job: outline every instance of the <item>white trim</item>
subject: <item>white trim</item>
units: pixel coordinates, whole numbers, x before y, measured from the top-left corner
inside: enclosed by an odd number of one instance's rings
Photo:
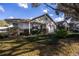
[[[14,27],[12,24],[7,27],[10,28]]]
[[[0,29],[7,29],[9,27],[0,27]]]

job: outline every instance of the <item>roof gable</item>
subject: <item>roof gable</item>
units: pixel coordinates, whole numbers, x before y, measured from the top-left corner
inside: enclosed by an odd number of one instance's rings
[[[47,14],[44,14],[40,16],[33,18],[31,21],[41,18],[46,17],[50,19],[50,21],[52,21],[56,26],[56,24],[52,18],[46,13]]]

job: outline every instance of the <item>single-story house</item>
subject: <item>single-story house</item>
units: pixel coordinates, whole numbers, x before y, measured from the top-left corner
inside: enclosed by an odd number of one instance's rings
[[[30,20],[30,19],[20,19],[20,20],[19,19],[6,19],[7,22],[11,24],[12,23],[15,29],[16,28],[17,29],[16,32],[18,32],[19,35],[21,32],[24,32],[24,33],[28,31],[29,34],[31,33],[31,28],[32,30],[36,30],[36,29],[39,30],[40,29],[42,31],[46,33],[53,33],[56,30],[57,26],[56,24],[53,20],[48,14],[43,14],[43,15],[36,17]],[[28,30],[27,29],[28,29]],[[27,30],[27,31],[26,31]]]

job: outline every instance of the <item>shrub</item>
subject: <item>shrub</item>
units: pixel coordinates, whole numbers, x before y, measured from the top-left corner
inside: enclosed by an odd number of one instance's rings
[[[52,44],[56,45],[60,43],[58,42],[62,39],[60,38],[66,38],[68,35],[67,31],[64,29],[58,29],[58,30],[54,32],[56,33],[51,36],[49,36],[49,38],[47,42],[46,43],[51,45]]]
[[[0,38],[2,39],[3,38],[7,38],[8,37],[8,33],[0,33]]]
[[[40,32],[40,30],[38,29],[34,29],[36,30],[32,30],[32,34],[39,34]]]
[[[68,34],[68,32],[64,29],[60,29],[56,31],[55,34],[55,38],[66,38],[66,37]]]

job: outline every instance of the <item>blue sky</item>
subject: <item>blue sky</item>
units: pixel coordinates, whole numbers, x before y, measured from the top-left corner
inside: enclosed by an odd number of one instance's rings
[[[48,8],[43,4],[42,4],[38,7],[34,8],[30,5],[32,4],[22,3],[0,3],[0,19],[13,18],[18,18],[25,19],[29,19],[45,14],[43,13],[48,13],[51,17],[52,19],[53,17],[54,21],[59,21],[63,19],[63,15],[62,14],[59,16],[56,15],[54,10],[52,10],[49,8]],[[53,5],[54,8],[57,6]]]

